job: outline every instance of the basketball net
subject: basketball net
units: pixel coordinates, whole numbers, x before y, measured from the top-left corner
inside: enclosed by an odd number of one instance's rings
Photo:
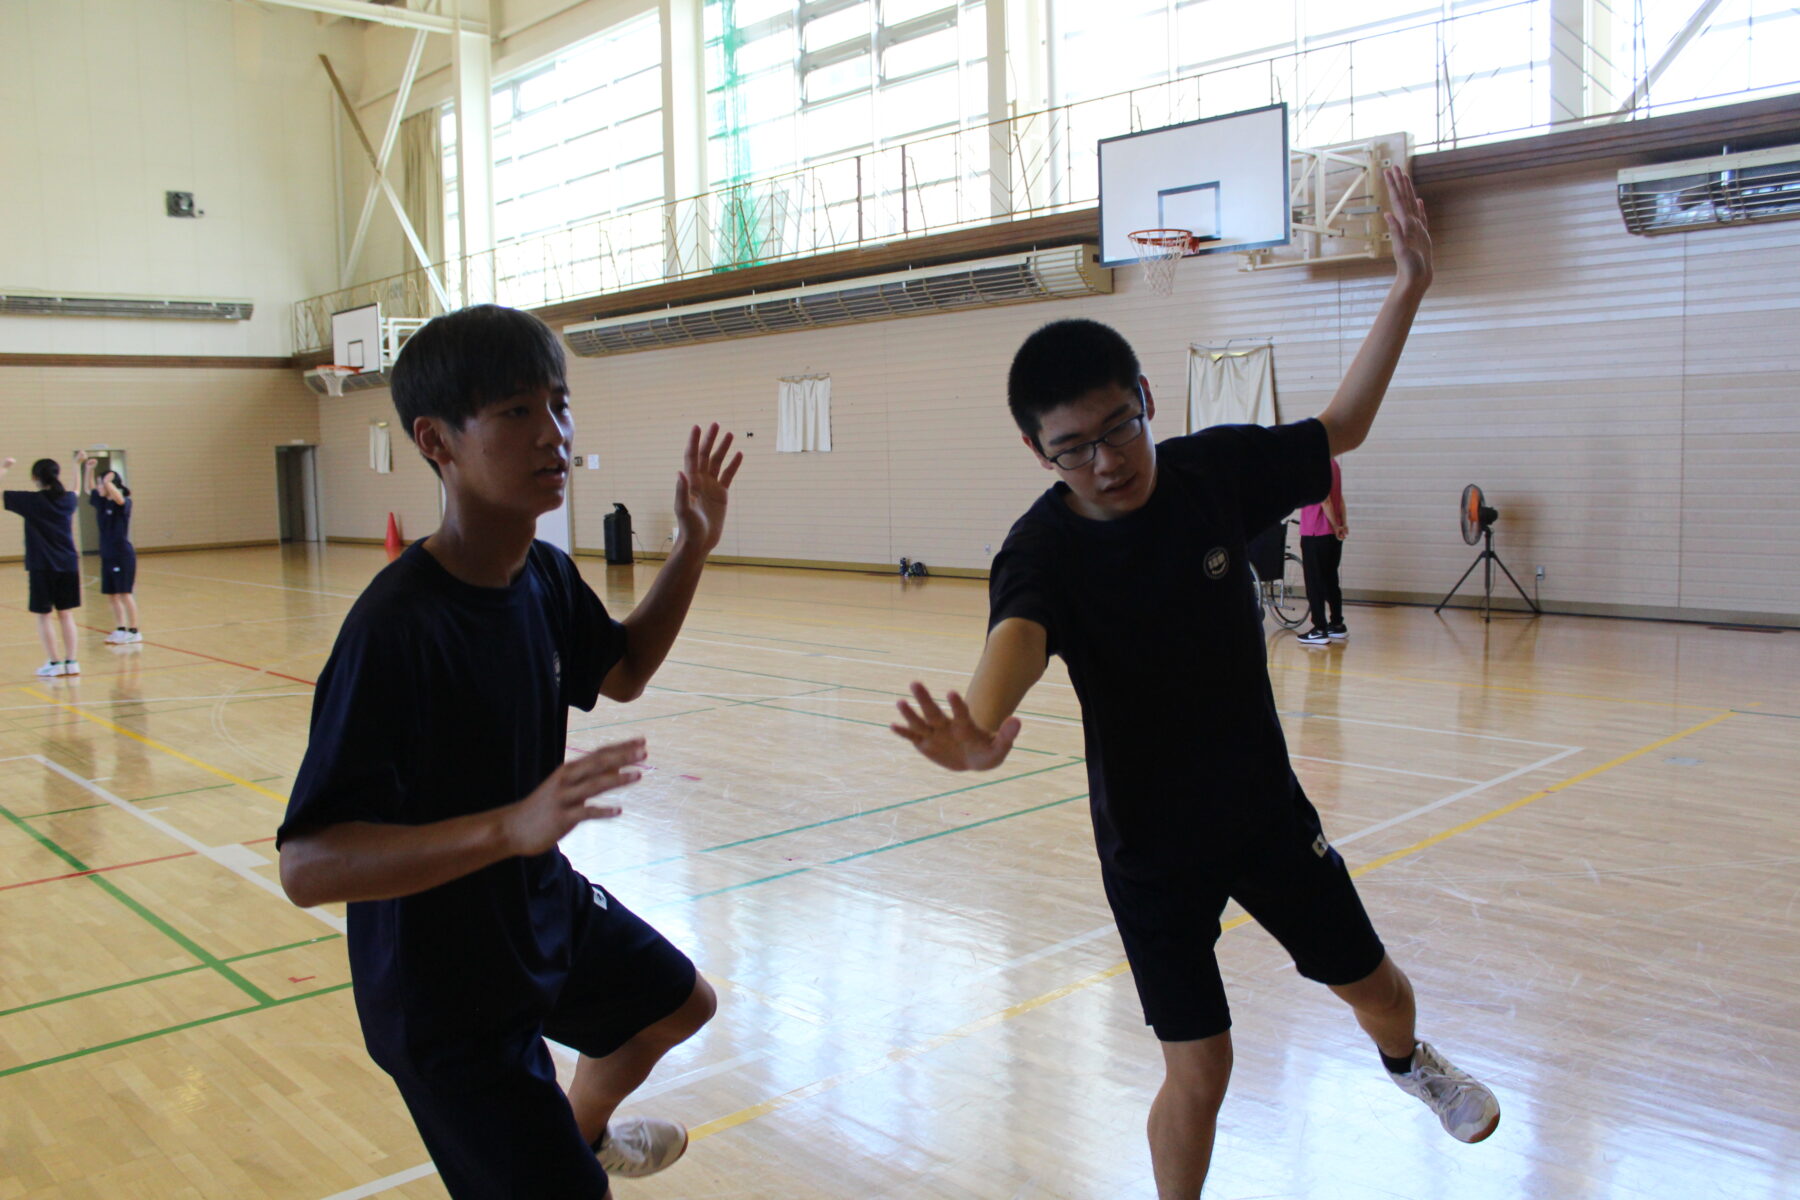
[[[1191,231],[1182,229],[1152,229],[1133,232],[1128,235],[1137,252],[1138,261],[1143,268],[1146,284],[1152,293],[1164,297],[1172,295],[1176,265],[1195,243]]]
[[[325,365],[317,368],[317,373],[323,381],[327,396],[340,397],[344,394],[344,381],[350,376],[358,373],[358,368],[336,365]]]

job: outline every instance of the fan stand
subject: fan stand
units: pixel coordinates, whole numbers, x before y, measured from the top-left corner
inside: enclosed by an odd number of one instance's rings
[[[1482,609],[1482,618],[1485,624],[1490,620],[1491,602],[1494,579],[1493,567],[1497,564],[1534,613],[1541,616],[1543,611],[1535,601],[1531,599],[1492,547],[1493,531],[1490,525],[1483,529],[1484,547],[1471,565],[1434,610],[1434,614],[1441,611],[1478,565],[1487,564],[1484,570],[1484,593]]]

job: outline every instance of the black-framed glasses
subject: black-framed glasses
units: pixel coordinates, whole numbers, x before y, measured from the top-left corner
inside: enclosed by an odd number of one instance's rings
[[[1140,408],[1138,413],[1107,430],[1100,438],[1078,444],[1060,452],[1046,457],[1061,470],[1072,471],[1086,467],[1095,459],[1099,446],[1103,444],[1112,448],[1121,448],[1133,442],[1143,435],[1146,425],[1146,413],[1141,387],[1139,387]]]

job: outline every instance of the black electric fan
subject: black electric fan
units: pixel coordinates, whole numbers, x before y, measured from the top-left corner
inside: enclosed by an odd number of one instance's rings
[[[1465,544],[1474,545],[1479,541],[1484,542],[1482,551],[1433,611],[1439,613],[1478,565],[1484,565],[1484,594],[1482,608],[1483,622],[1489,621],[1494,577],[1493,568],[1497,565],[1535,614],[1542,614],[1541,608],[1525,591],[1493,549],[1493,525],[1499,516],[1498,510],[1487,506],[1483,492],[1477,485],[1469,484],[1464,489],[1460,505],[1460,524]]]

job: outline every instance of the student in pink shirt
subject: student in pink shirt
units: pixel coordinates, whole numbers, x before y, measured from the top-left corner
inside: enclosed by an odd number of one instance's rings
[[[1342,596],[1339,581],[1342,544],[1348,533],[1347,515],[1343,500],[1341,468],[1335,457],[1331,462],[1331,489],[1325,501],[1302,508],[1300,522],[1302,557],[1306,592],[1311,612],[1312,628],[1298,639],[1305,646],[1323,646],[1348,637],[1342,614]]]

